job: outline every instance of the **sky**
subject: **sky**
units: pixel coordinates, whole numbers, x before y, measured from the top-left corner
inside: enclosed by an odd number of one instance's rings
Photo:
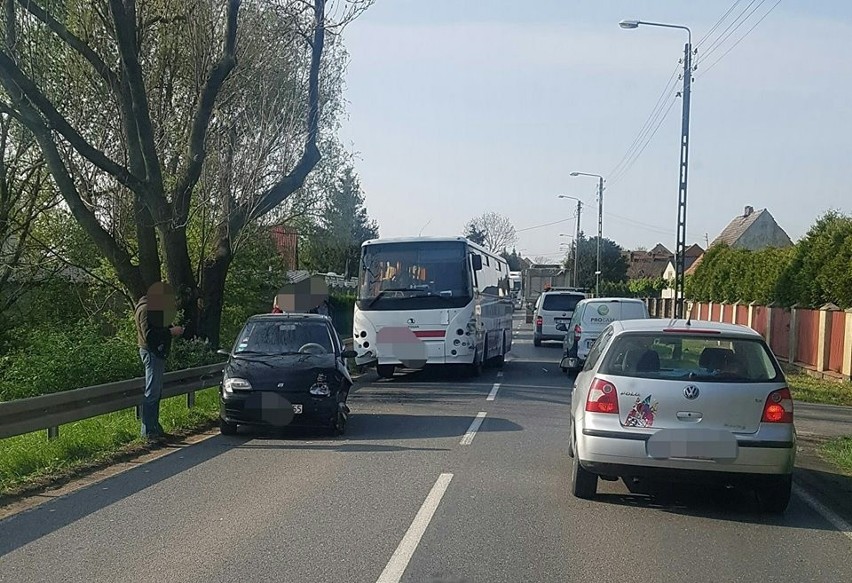
[[[556,197],[561,194],[582,199],[581,229],[590,236],[597,233],[596,178],[569,176],[573,170],[606,177],[602,234],[628,249],[663,244],[675,250],[681,117],[680,81],[672,76],[683,54],[687,31],[646,26],[624,31],[617,22],[628,19],[687,25],[698,53],[692,85],[687,212],[687,244],[711,241],[746,205],[768,209],[795,242],[826,210],[852,211],[847,168],[852,161],[852,107],[848,106],[852,75],[847,39],[852,38],[852,2],[841,0],[780,0],[753,0],[741,0],[714,32],[710,31],[735,1],[629,0],[584,1],[570,0],[379,0],[343,33],[350,60],[346,76],[347,115],[340,137],[354,154],[369,214],[378,221],[381,237],[460,235],[467,220],[491,210],[509,217],[518,232],[517,250],[527,257],[561,258],[560,246],[575,229],[576,202]],[[639,146],[629,150],[659,101],[661,106]],[[736,16],[756,11],[736,30]],[[642,150],[630,164],[621,163],[627,153]]]

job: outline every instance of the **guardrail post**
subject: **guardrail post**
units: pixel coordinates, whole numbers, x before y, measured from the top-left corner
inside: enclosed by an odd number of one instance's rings
[[[141,409],[141,405],[136,405],[135,408],[135,413],[137,421],[141,420],[141,415],[142,411]]]
[[[48,440],[53,440],[59,437],[59,426],[54,426],[56,427],[52,427],[48,428]]]
[[[187,393],[187,407],[190,408],[194,408],[196,403],[196,396],[195,391],[191,391]]]

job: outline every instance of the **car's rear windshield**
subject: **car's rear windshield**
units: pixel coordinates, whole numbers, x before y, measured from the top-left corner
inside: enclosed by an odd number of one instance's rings
[[[549,294],[545,296],[542,307],[543,310],[554,311],[573,311],[575,308],[578,302],[584,299],[582,296],[570,294]]]
[[[601,373],[622,376],[642,378],[696,380],[712,382],[775,382],[783,379],[783,375],[763,340],[720,335],[702,335],[655,332],[651,333],[628,333],[618,336],[609,348],[600,369]]]

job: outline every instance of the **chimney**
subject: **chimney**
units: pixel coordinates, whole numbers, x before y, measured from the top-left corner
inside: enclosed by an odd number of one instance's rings
[[[753,207],[751,206],[745,206],[744,213],[744,215],[742,216],[746,217],[750,216],[754,211]]]

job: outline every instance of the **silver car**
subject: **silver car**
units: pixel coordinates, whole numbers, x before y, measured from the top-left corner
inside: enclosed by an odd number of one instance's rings
[[[793,421],[793,401],[782,370],[761,336],[744,326],[709,322],[654,320],[613,321],[599,336],[575,382],[571,408],[572,493],[579,498],[592,498],[596,495],[598,479],[662,479],[672,481],[710,481],[754,488],[765,511],[782,513],[790,500],[797,436]]]

